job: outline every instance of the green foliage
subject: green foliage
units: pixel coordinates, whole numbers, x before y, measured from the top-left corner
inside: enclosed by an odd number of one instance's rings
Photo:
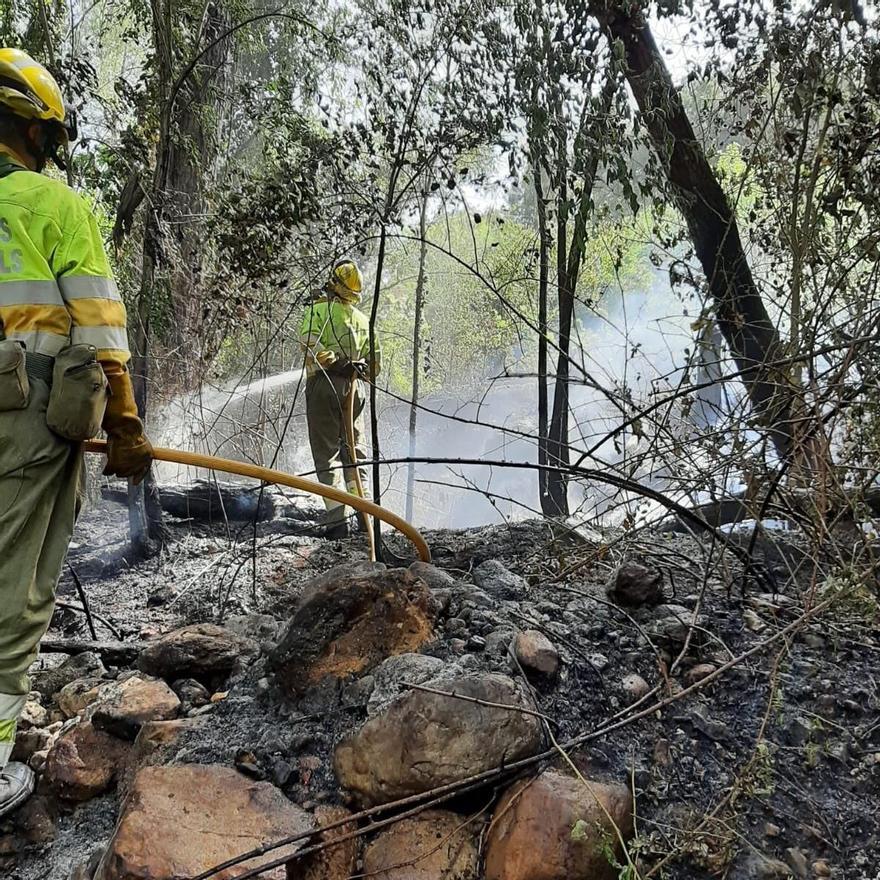
[[[820,594],[823,599],[834,599],[833,606],[839,613],[848,613],[867,621],[880,621],[880,598],[871,588],[863,572],[853,567],[839,569],[824,580],[820,587]]]
[[[490,364],[498,370],[515,358],[513,351],[519,339],[519,323],[513,311],[530,311],[529,286],[534,236],[529,230],[490,211],[477,222],[462,210],[435,220],[428,229],[426,261],[427,285],[423,332],[425,350],[423,390],[427,393],[449,384],[468,385],[483,379]],[[381,326],[392,389],[404,395],[410,392],[413,313],[419,243],[400,238],[389,259]]]
[[[426,262],[427,291],[422,336],[425,352],[422,390],[425,394],[450,386],[469,387],[483,383],[487,377],[534,370],[537,272],[537,245],[535,232],[506,214],[493,210],[476,215],[459,210],[438,215],[428,228]],[[601,311],[601,298],[611,289],[627,290],[650,282],[650,272],[645,259],[644,218],[615,223],[606,220],[591,228],[577,292],[578,300],[586,310]],[[397,394],[407,397],[411,392],[413,312],[417,274],[419,243],[410,233],[399,237],[388,258],[380,322],[389,387]],[[589,337],[589,331],[583,326],[582,335]],[[555,318],[555,305],[549,317]]]
[[[630,857],[624,864],[618,856],[619,841],[617,837],[603,825],[599,823],[591,830],[588,824],[583,820],[578,820],[573,827],[571,834],[571,839],[576,842],[583,842],[590,839],[593,834],[598,834],[599,839],[597,845],[599,853],[617,873],[618,880],[638,880],[639,876],[638,872]],[[636,840],[631,842],[629,849],[630,853],[640,845],[640,841]]]
[[[748,778],[743,778],[742,789],[749,797],[769,797],[775,789],[775,778],[776,772],[773,751],[766,741],[762,740],[758,743],[754,757],[750,764]]]
[[[751,223],[756,221],[755,210],[763,195],[745,158],[740,144],[733,142],[723,147],[716,160],[715,167],[719,180],[729,199],[735,207],[738,221]]]

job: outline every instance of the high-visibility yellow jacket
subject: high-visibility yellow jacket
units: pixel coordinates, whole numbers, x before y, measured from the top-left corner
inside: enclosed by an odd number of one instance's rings
[[[111,271],[95,217],[83,199],[61,182],[19,167],[9,156],[0,152],[0,175],[14,164],[17,169],[0,177],[0,327],[7,338],[23,341],[28,351],[54,357],[69,344],[90,344],[98,348],[98,359],[106,365],[125,365],[130,358],[126,327],[126,312]]]
[[[302,323],[300,341],[307,353],[307,371],[310,375],[319,369],[316,360],[318,354],[323,351],[331,351],[340,359],[370,362],[369,321],[365,314],[352,305],[336,297],[323,296],[313,301],[306,310]],[[372,376],[378,375],[381,364],[381,349],[377,338],[372,363]]]

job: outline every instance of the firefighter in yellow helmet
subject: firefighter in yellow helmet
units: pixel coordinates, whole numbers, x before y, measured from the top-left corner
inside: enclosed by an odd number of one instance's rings
[[[318,479],[326,485],[335,485],[340,464],[344,466],[345,485],[349,493],[358,494],[355,466],[367,458],[363,446],[364,378],[374,379],[380,368],[381,353],[377,341],[374,356],[370,357],[369,322],[365,314],[356,307],[362,296],[363,277],[356,263],[348,258],[336,263],[322,292],[307,308],[302,324],[300,340],[305,353],[307,378],[306,403],[309,439]],[[326,537],[343,537],[349,533],[344,504],[325,499],[326,511]],[[349,448],[346,425],[348,394],[354,390],[354,450]],[[366,475],[361,467],[361,483],[366,486]]]
[[[110,442],[106,473],[141,480],[150,466],[152,451],[139,418],[126,365],[129,359],[125,310],[112,275],[94,215],[84,201],[63,183],[40,174],[50,159],[63,168],[68,142],[76,135],[56,82],[46,69],[22,51],[0,48],[0,816],[18,807],[34,789],[34,775],[27,766],[10,762],[18,720],[29,690],[28,673],[54,609],[55,590],[77,514],[82,467],[81,442],[104,429]]]

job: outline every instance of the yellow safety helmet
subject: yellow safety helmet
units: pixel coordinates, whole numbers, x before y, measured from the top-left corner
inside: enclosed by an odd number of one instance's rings
[[[345,300],[355,302],[360,300],[363,287],[363,276],[357,264],[352,259],[343,259],[336,263],[331,273],[330,284],[332,291]]]
[[[11,48],[0,48],[0,108],[25,119],[46,122],[51,132],[47,153],[58,163],[57,145],[65,145],[76,138],[75,117],[67,112],[59,85],[46,68],[22,50]]]

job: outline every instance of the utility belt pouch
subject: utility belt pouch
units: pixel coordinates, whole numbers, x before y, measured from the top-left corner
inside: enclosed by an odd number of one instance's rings
[[[65,348],[56,356],[53,374],[53,381],[47,409],[47,424],[52,431],[65,439],[75,442],[82,442],[92,439],[100,432],[109,394],[109,386],[103,369],[97,359],[97,349],[92,345],[77,344]]]
[[[26,370],[26,357],[24,344],[16,340],[2,339],[0,343],[0,412],[23,409],[27,407],[29,400],[29,382]]]

